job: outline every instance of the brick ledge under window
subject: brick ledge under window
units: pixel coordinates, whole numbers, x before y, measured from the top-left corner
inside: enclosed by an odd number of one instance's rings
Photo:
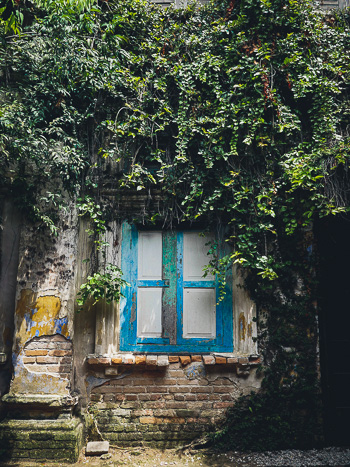
[[[88,355],[85,361],[90,365],[97,365],[105,367],[123,365],[145,365],[155,367],[167,367],[171,363],[176,363],[180,362],[183,367],[193,362],[201,362],[205,365],[234,365],[242,367],[255,366],[259,365],[263,361],[259,355],[239,356],[224,356],[212,354],[208,355],[198,355],[194,354],[190,355],[166,355],[144,354],[136,355],[128,353],[124,354],[120,353],[115,355],[110,356]]]

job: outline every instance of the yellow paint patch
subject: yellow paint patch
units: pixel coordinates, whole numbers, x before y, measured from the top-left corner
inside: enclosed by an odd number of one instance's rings
[[[35,336],[39,337],[45,335],[51,335],[57,332],[55,328],[56,321],[59,317],[59,313],[61,308],[61,302],[59,298],[55,296],[47,296],[37,297],[35,293],[30,290],[26,289],[22,291],[20,300],[18,302],[16,313],[16,317],[21,321],[17,327],[19,336],[22,343]],[[60,332],[63,336],[68,337],[68,329],[66,324],[63,324],[60,329]]]

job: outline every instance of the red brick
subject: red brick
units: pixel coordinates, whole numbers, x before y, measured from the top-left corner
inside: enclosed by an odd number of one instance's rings
[[[214,365],[215,363],[215,357],[210,355],[208,356],[203,356],[203,361],[205,365]]]
[[[153,401],[159,401],[157,400],[161,399],[162,395],[160,394],[151,394],[150,396],[150,400]]]
[[[220,400],[220,396],[221,395],[217,394],[213,393],[215,394],[210,394],[209,396],[209,400],[212,401],[218,401]]]
[[[145,417],[140,417],[140,423],[145,424],[157,424],[162,422],[163,421],[159,418],[148,416],[143,416]]]
[[[185,394],[184,396],[184,400],[189,401],[195,401],[196,399],[196,395],[192,394]],[[176,400],[176,395],[175,398]]]
[[[238,357],[228,357],[227,359],[227,363],[230,364],[237,364],[238,362]]]
[[[191,361],[194,362],[202,362],[202,356],[200,355],[192,355],[191,357]]]
[[[163,384],[168,386],[172,386],[177,384],[177,380],[172,378],[164,378],[162,381]]]
[[[55,349],[57,350],[50,350],[49,353],[50,356],[61,357],[66,356],[70,356],[72,355],[72,351],[70,350],[61,350]]]
[[[198,394],[197,396],[197,400],[200,401],[207,400],[209,399],[209,395],[207,394]]]
[[[39,356],[38,356],[36,360],[37,360],[37,363],[44,364],[55,364],[59,363],[59,358],[57,357]]]
[[[138,398],[141,401],[149,401],[150,399],[150,395],[146,394],[140,394]]]
[[[249,360],[250,364],[260,364],[261,362],[261,357],[257,357],[253,356],[255,357],[250,357]]]
[[[160,408],[164,408],[165,406],[165,402],[159,401],[148,401],[150,402],[145,402],[144,405],[145,408],[149,408],[153,409]]]
[[[239,357],[239,364],[248,364],[249,362],[249,361],[248,357]]]
[[[179,358],[182,365],[184,366],[189,364],[190,362],[191,364],[191,357],[189,356],[180,356]]]
[[[146,387],[148,394],[149,392],[156,393],[167,393],[169,388],[160,386],[152,387],[154,386],[147,388]]]
[[[137,400],[137,396],[135,395],[126,395],[125,399],[128,401],[135,401]]]
[[[34,357],[23,357],[23,363],[26,364],[34,363],[36,362],[36,358]]]
[[[26,356],[44,356],[48,354],[48,351],[46,350],[26,350],[25,353]]]
[[[153,410],[151,409],[139,409],[141,410],[137,410],[133,411],[132,415],[133,417],[148,416],[153,416]]]
[[[185,402],[176,401],[166,402],[166,407],[172,409],[186,409],[188,408],[188,404],[189,403]]]
[[[222,408],[226,408],[234,406],[234,402],[218,402],[213,404],[213,408],[217,408],[218,409]]]
[[[178,401],[184,401],[185,399],[185,395],[179,394],[175,394],[174,399]],[[195,400],[195,399],[196,398],[192,399]],[[186,398],[188,401],[187,397]]]
[[[106,365],[110,364],[111,360],[110,358],[104,357],[91,357],[87,359],[87,363],[91,365]]]
[[[180,378],[184,376],[184,374],[183,370],[179,369],[169,369],[167,374],[172,378]]]
[[[146,388],[142,386],[138,386],[134,387],[131,387],[127,388],[128,392],[133,393],[144,393]]]
[[[163,396],[162,394],[162,399],[166,401],[173,401],[174,399],[174,394],[164,394]]]
[[[174,393],[184,393],[189,392],[189,388],[188,387],[178,386],[171,386],[173,387],[169,387],[169,392]]]
[[[225,364],[227,363],[227,359],[225,357],[221,357],[217,356],[216,358],[215,356],[215,363],[218,364]]]
[[[179,362],[179,357],[177,356],[169,356],[169,363],[174,363]]]
[[[230,393],[230,390],[232,390],[232,388],[225,386],[214,386],[213,392],[221,394]]]
[[[210,387],[207,386],[203,387],[192,387],[191,390],[192,393],[209,393],[213,392],[213,387]]]
[[[224,401],[232,401],[233,398],[232,397],[230,394],[224,394],[223,396],[222,394],[221,400]]]
[[[184,418],[172,417],[173,418],[168,418],[165,420],[164,421],[165,423],[178,424],[185,424],[186,420]]]

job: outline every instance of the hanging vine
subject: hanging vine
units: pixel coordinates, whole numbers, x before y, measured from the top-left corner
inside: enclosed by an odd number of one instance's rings
[[[324,16],[307,1],[283,0],[217,0],[199,9],[195,3],[182,10],[171,8],[164,10],[142,1],[84,3],[79,11],[73,8],[71,2],[52,1],[27,3],[20,36],[13,34],[22,18],[16,12],[22,5],[14,6],[18,21],[9,25],[8,2],[0,7],[2,22],[0,54],[0,165],[3,192],[12,196],[32,220],[55,231],[55,216],[69,195],[104,202],[103,187],[115,189],[117,206],[130,193],[149,200],[161,197],[160,204],[149,202],[142,211],[129,214],[145,223],[159,222],[168,227],[181,222],[201,222],[213,229],[224,224],[229,227],[228,240],[234,252],[211,266],[219,275],[234,262],[248,271],[247,285],[260,310],[268,310],[265,326],[259,323],[261,351],[265,357],[263,392],[238,403],[220,436],[244,447],[244,438],[253,447],[279,447],[275,434],[282,430],[289,445],[312,444],[319,411],[316,366],[316,311],[313,304],[316,294],[312,255],[308,256],[305,241],[315,219],[347,212],[349,208],[350,49],[349,10]],[[246,433],[266,433],[254,443],[251,437],[238,436],[245,424]],[[270,433],[262,429],[267,409],[271,414]],[[298,409],[286,413],[296,403]]]

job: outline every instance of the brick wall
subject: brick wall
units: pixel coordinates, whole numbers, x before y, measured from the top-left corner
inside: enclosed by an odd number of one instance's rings
[[[69,379],[72,366],[72,342],[61,335],[57,334],[52,336],[46,336],[34,338],[25,345],[23,361],[24,367],[29,371],[39,373],[47,373],[59,376],[61,378]]]
[[[249,381],[257,381],[254,368],[238,376],[236,365],[215,365],[207,366],[202,362],[192,362],[186,363],[179,361],[169,362],[168,366],[156,367],[137,365],[121,365],[115,369],[115,376],[108,377],[105,373],[112,373],[110,365],[102,369],[98,364],[90,365],[91,371],[87,380],[92,386],[89,411],[93,415],[104,438],[117,445],[153,445],[169,447],[192,440],[205,432],[211,431],[214,424],[218,425],[225,416],[227,408],[233,406],[235,401],[240,395],[253,389]]]

